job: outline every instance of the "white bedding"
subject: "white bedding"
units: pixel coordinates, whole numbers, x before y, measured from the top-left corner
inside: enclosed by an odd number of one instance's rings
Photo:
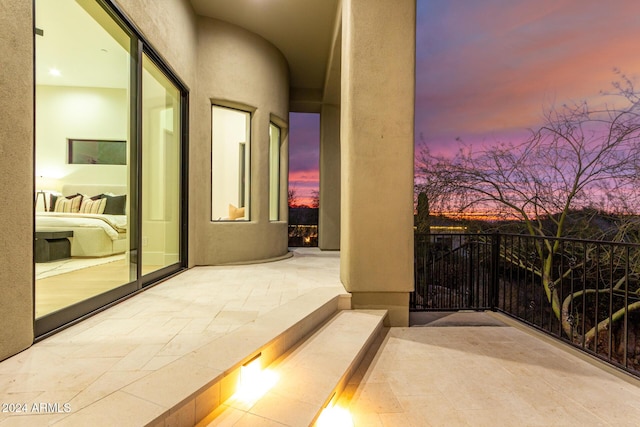
[[[43,228],[49,228],[53,227],[58,228],[75,228],[79,227],[84,228],[102,228],[107,235],[113,240],[117,240],[122,238],[122,233],[126,233],[127,223],[127,215],[121,215],[91,214],[69,213],[48,212],[37,212],[36,217],[36,230]]]

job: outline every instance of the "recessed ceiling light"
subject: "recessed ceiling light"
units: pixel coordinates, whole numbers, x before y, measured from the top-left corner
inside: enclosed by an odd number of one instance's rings
[[[61,76],[61,71],[55,68],[51,68],[49,71],[49,74],[53,76]]]

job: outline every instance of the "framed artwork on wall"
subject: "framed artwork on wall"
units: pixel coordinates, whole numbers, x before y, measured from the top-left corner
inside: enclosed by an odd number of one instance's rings
[[[127,143],[123,140],[106,140],[84,139],[68,139],[68,164],[94,164],[117,165],[126,165],[127,151]]]

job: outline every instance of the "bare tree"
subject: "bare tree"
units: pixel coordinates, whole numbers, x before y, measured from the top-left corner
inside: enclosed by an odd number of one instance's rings
[[[311,208],[318,209],[320,204],[320,195],[319,190],[313,190],[311,194]]]
[[[429,224],[429,217],[435,212],[441,213],[446,212],[450,212],[457,207],[454,200],[457,193],[457,187],[455,182],[449,180],[455,178],[455,174],[450,170],[451,162],[444,158],[432,156],[421,134],[422,149],[419,150],[416,160],[414,187],[415,202],[418,209],[418,228],[427,231]]]
[[[293,207],[297,206],[298,202],[297,191],[296,187],[289,187],[288,190],[288,205],[289,207]]]
[[[465,146],[451,158],[431,155],[428,148],[423,148],[418,155],[418,186],[431,193],[432,209],[466,212],[479,210],[522,221],[530,235],[546,237],[536,248],[541,267],[533,272],[540,277],[547,299],[568,336],[573,335],[569,314],[565,309],[556,286],[565,272],[553,272],[553,259],[560,249],[559,241],[550,238],[564,237],[571,234],[568,217],[572,211],[589,207],[621,213],[638,213],[639,202],[636,190],[640,174],[640,98],[629,79],[619,73],[622,82],[614,83],[616,98],[618,102],[602,107],[591,107],[587,101],[552,108],[544,114],[544,124],[537,129],[531,130],[528,138],[522,143],[499,143],[476,152],[471,146]],[[512,256],[511,262],[520,263],[516,256]]]

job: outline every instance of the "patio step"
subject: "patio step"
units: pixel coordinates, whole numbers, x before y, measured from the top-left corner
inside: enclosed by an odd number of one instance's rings
[[[193,426],[207,416],[236,392],[241,366],[259,353],[264,364],[271,364],[300,341],[341,310],[350,308],[350,294],[337,295],[334,287],[315,289],[259,317],[255,321],[245,325],[213,341],[84,408],[60,420],[55,426],[120,426],[129,425],[152,426]]]
[[[328,405],[334,396],[339,396],[371,345],[378,336],[383,327],[383,321],[387,313],[385,310],[346,310],[338,313],[318,330],[267,369],[278,379],[274,386],[263,396],[257,400],[251,401],[234,396],[222,405],[197,426],[202,427],[210,427],[223,425],[246,426],[264,425],[283,426],[310,426],[314,424],[324,407]]]

